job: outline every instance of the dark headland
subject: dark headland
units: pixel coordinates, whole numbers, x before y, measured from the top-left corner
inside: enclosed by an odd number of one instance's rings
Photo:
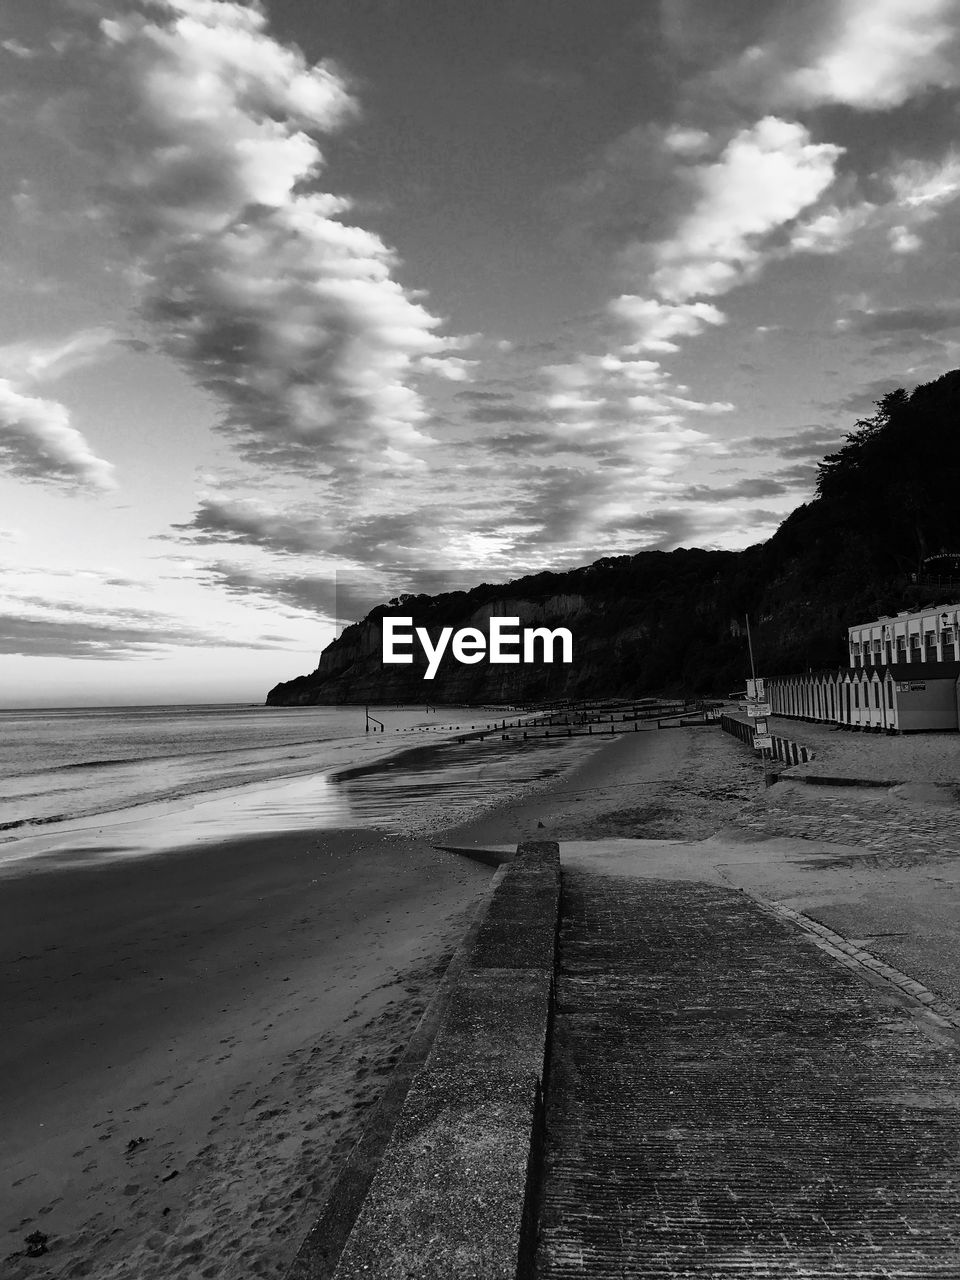
[[[960,430],[960,369],[912,391],[896,389],[881,398],[872,417],[856,421],[839,450],[818,462],[799,441],[782,449],[784,471],[805,467],[816,484],[815,498],[790,513],[770,539],[737,552],[685,548],[602,558],[587,566],[441,594],[398,597],[347,628],[323,652],[315,671],[271,688],[267,704],[423,702],[426,687],[431,703],[537,703],[560,699],[716,694],[742,687],[745,655],[744,615],[753,621],[755,646],[766,675],[784,674],[846,664],[845,628],[859,620],[926,605],[942,596],[943,553],[960,552]],[[388,614],[408,615],[435,635],[441,627],[484,626],[491,616],[518,616],[522,626],[569,626],[576,646],[572,665],[505,665],[444,663],[428,686],[423,680],[424,662],[386,667],[381,660],[381,618]],[[777,472],[757,479],[732,501],[748,504],[779,491]]]

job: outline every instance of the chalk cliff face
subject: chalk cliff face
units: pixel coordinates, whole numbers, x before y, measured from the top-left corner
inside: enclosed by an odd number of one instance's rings
[[[945,585],[930,577],[937,552],[948,551],[960,560],[960,369],[912,392],[894,391],[878,401],[875,417],[858,422],[843,447],[820,463],[816,499],[792,512],[770,540],[736,553],[687,549],[608,558],[562,573],[542,573],[511,583],[436,596],[404,597],[394,608],[379,607],[324,649],[316,671],[271,689],[267,702],[275,705],[348,702],[489,703],[619,695],[725,693],[740,687],[749,672],[744,617],[750,615],[758,670],[773,675],[847,663],[846,627],[903,609],[960,600],[960,581]],[[411,616],[435,638],[443,626],[485,628],[492,616],[517,616],[523,626],[568,626],[575,642],[572,665],[462,665],[447,653],[433,681],[422,679],[426,664],[416,643],[414,665],[383,665],[380,622],[385,614]]]

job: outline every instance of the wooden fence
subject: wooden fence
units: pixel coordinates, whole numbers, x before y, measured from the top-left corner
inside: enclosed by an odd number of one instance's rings
[[[813,753],[806,747],[794,741],[771,734],[772,742],[771,755],[788,765],[805,763],[813,758]],[[724,714],[721,718],[721,726],[724,731],[738,738],[749,746],[753,746],[754,728],[752,724]]]

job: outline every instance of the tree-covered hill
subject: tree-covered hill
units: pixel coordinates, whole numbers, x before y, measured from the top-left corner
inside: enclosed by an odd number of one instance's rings
[[[846,627],[854,622],[960,596],[960,590],[925,582],[924,561],[939,551],[960,552],[960,369],[914,390],[895,389],[880,399],[871,418],[858,421],[842,447],[820,463],[816,497],[790,514],[769,541],[735,552],[682,549],[605,558],[585,567],[435,596],[406,596],[374,610],[325,649],[315,672],[278,686],[268,694],[268,703],[424,701],[483,702],[664,693],[723,693],[742,683],[748,668],[743,618],[750,614],[759,671],[776,674],[846,663]],[[386,612],[413,615],[417,626],[481,626],[493,614],[520,616],[523,625],[569,625],[576,641],[572,666],[463,666],[448,659],[430,685],[423,685],[422,665],[383,667],[380,658],[380,620]]]

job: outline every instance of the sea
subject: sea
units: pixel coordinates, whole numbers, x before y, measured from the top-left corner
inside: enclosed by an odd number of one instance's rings
[[[518,734],[504,740],[495,732],[482,742],[457,740],[459,735],[523,718],[507,708],[359,707],[276,707],[219,705],[0,710],[0,866],[69,853],[79,858],[120,856],[249,834],[326,827],[378,827],[411,835],[447,819],[446,826],[556,773],[577,745],[560,739],[538,743],[538,750],[518,750]]]

